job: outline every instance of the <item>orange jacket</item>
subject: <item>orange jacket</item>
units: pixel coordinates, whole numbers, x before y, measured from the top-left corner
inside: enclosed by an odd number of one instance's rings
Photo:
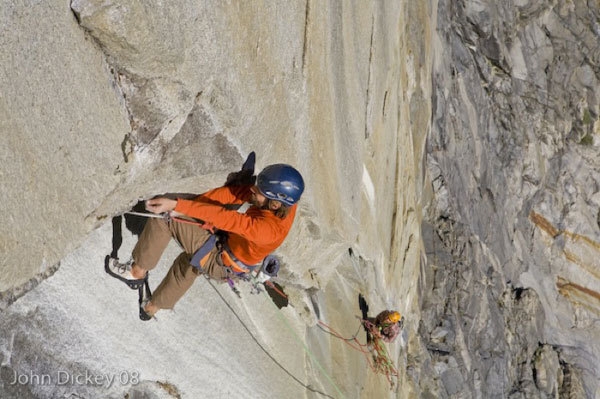
[[[228,244],[230,249],[237,258],[249,266],[259,263],[269,254],[282,244],[292,225],[296,213],[297,205],[292,206],[288,215],[283,219],[274,215],[271,211],[252,206],[243,215],[235,210],[225,209],[226,204],[242,204],[250,200],[251,196],[250,185],[246,186],[232,186],[216,188],[201,195],[192,200],[178,199],[175,211],[204,221],[212,224],[217,228],[229,233]]]

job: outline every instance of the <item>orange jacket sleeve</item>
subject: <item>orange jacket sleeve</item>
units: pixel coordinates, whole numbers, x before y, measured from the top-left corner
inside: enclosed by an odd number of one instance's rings
[[[294,219],[297,205],[292,206],[287,217],[283,219],[276,216],[270,211],[251,206],[244,215],[234,210],[225,209],[224,205],[234,203],[242,203],[251,197],[250,186],[242,187],[222,187],[211,191],[200,196],[193,200],[178,199],[175,211],[210,223],[219,229],[230,233],[228,242],[231,249],[237,257],[248,264],[252,264],[260,261],[280,245],[288,234]]]
[[[250,199],[251,195],[250,186],[232,186],[216,188],[200,195],[193,200],[195,202],[200,202],[218,204],[222,205],[229,204],[240,204]]]

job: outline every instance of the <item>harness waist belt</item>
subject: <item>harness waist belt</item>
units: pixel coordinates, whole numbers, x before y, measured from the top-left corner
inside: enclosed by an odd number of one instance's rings
[[[254,270],[262,264],[260,263],[253,265],[247,265],[236,257],[225,243],[222,243],[223,247],[220,255],[224,266],[231,268],[235,273],[242,274],[247,273]],[[205,265],[209,257],[210,253],[217,244],[217,238],[215,235],[211,235],[207,241],[194,253],[190,261],[191,265],[201,270]]]
[[[247,273],[254,270],[261,265],[260,263],[253,265],[248,265],[243,262],[236,257],[232,252],[227,245],[224,245],[223,252],[222,254],[225,265],[230,267],[237,273]]]

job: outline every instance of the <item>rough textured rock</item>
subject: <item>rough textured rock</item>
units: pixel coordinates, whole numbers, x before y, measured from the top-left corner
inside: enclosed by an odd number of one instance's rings
[[[364,293],[374,313],[384,308],[396,308],[405,314],[415,314],[418,306],[417,280],[421,252],[419,199],[423,181],[422,161],[430,118],[432,5],[388,2],[263,2],[181,1],[176,7],[164,1],[76,0],[51,5],[33,2],[11,6],[15,13],[58,13],[62,16],[31,49],[38,53],[48,42],[72,34],[82,39],[56,51],[55,68],[78,62],[69,55],[86,50],[98,58],[93,70],[85,58],[76,67],[87,71],[86,78],[111,89],[111,98],[88,110],[95,129],[105,129],[92,154],[114,154],[118,162],[109,168],[81,149],[86,165],[75,165],[79,171],[96,176],[100,194],[83,187],[80,200],[86,213],[72,217],[60,236],[46,232],[40,237],[53,237],[56,256],[49,264],[64,260],[56,274],[0,314],[3,376],[34,371],[38,375],[64,369],[72,373],[141,369],[144,380],[137,388],[114,386],[103,395],[161,397],[164,388],[159,381],[183,397],[278,397],[321,396],[317,391],[337,397],[376,397],[410,394],[412,385],[404,373],[400,373],[399,391],[390,391],[386,379],[368,371],[363,355],[315,327],[317,318],[324,319],[346,336],[356,332],[357,294]],[[128,306],[131,297],[103,277],[100,263],[110,241],[108,220],[143,198],[163,192],[200,192],[222,183],[227,173],[238,168],[244,156],[256,149],[259,167],[282,161],[297,165],[309,182],[293,232],[278,253],[284,264],[279,280],[286,288],[291,306],[283,310],[294,331],[324,366],[323,372],[281,329],[271,330],[273,312],[249,298],[235,305],[245,321],[251,320],[252,331],[300,379],[293,381],[252,343],[239,326],[225,335],[220,334],[232,321],[230,312],[205,313],[220,303],[203,284],[156,328],[144,326],[141,331],[165,349],[149,355],[135,333],[119,339],[103,334],[104,326],[117,324],[122,331],[140,331],[134,309]],[[77,395],[81,397],[98,397],[98,387],[74,385],[0,385],[1,394],[40,396]],[[59,159],[52,159],[52,169],[41,172],[39,193],[54,189],[56,182],[46,177],[68,166]],[[101,282],[94,292],[78,293],[74,285],[83,273]],[[201,349],[181,349],[181,342],[192,341],[200,328],[209,337]],[[390,347],[391,355],[402,371],[406,358],[401,342]],[[78,139],[93,140],[86,130],[75,130],[64,138],[79,150]],[[79,188],[75,178],[62,181],[61,192],[70,193]],[[15,41],[21,30],[36,31],[24,23],[2,39]],[[66,256],[92,228],[100,226],[80,248]],[[95,87],[73,73],[73,86]],[[8,281],[4,297],[14,300],[16,288]],[[103,113],[105,103],[114,103],[119,111]],[[232,386],[221,381],[238,376],[243,382]],[[49,213],[66,204],[43,203]],[[29,262],[39,264],[41,257],[32,251]],[[16,136],[33,148],[35,139]],[[99,348],[83,360],[78,354]],[[214,342],[221,352],[207,353]],[[216,377],[207,378],[205,372],[216,369]],[[27,281],[35,272],[18,275]],[[239,337],[240,345],[224,345]],[[282,376],[271,385],[268,376]],[[112,125],[118,114],[119,129]],[[180,364],[189,366],[179,375]],[[12,74],[19,69],[8,63]],[[37,347],[37,359],[29,348]],[[22,203],[18,212],[28,213]],[[9,78],[2,86],[15,84]],[[111,314],[102,310],[117,307]],[[333,375],[330,382],[322,372]]]
[[[0,57],[1,61],[0,78],[0,130],[3,143],[0,150],[2,165],[0,176],[2,211],[0,218],[0,244],[1,260],[0,293],[4,293],[2,302],[9,302],[15,299],[8,289],[31,285],[28,280],[38,273],[51,272],[50,268],[82,242],[84,236],[94,227],[96,220],[89,217],[120,180],[121,171],[126,170],[121,145],[129,130],[125,110],[116,93],[116,86],[111,77],[110,67],[103,56],[81,30],[68,7],[48,2],[7,2],[0,13]]]
[[[0,313],[0,397],[76,396],[81,397],[295,397],[554,398],[579,398],[600,396],[598,313],[600,309],[599,115],[600,7],[597,1],[544,1],[332,2],[180,2],[112,0],[74,0],[69,3],[23,2],[2,7],[0,129],[6,143],[2,151],[2,200],[8,210],[2,217],[2,309],[56,270],[56,274]],[[221,183],[250,150],[258,150],[258,167],[281,160],[298,166],[309,182],[293,232],[278,253],[284,263],[279,280],[289,295],[290,306],[274,313],[271,304],[245,292],[241,302],[225,289],[220,291],[240,316],[236,320],[206,283],[197,283],[173,313],[165,312],[159,323],[139,325],[132,297],[104,275],[100,262],[111,241],[109,219],[146,197],[163,192],[199,192]],[[355,334],[358,292],[366,297],[372,310],[395,307],[407,317],[404,335],[388,349],[400,372],[393,392],[383,377],[370,373],[361,354],[321,331],[315,323],[323,319],[346,337]],[[59,369],[74,374],[140,370],[141,383],[104,387],[84,384],[6,384],[14,373],[53,373]],[[79,289],[82,274],[99,282],[93,291]],[[287,374],[256,345],[262,343],[287,369]],[[149,352],[140,335],[164,349]],[[128,333],[118,338],[106,332],[106,325]],[[183,342],[196,342],[200,331],[201,345],[181,347]],[[135,237],[128,237],[123,250],[130,249]],[[276,319],[285,316],[287,330]]]
[[[600,331],[593,321],[597,318],[600,283],[597,272],[600,236],[598,221],[598,149],[600,85],[598,17],[600,13],[598,2],[557,2],[523,1],[515,4],[473,1],[439,1],[433,80],[433,125],[428,141],[427,165],[434,195],[423,226],[428,266],[423,276],[422,320],[419,331],[422,351],[412,366],[423,395],[431,392],[437,397],[535,398],[542,397],[596,397],[600,394],[597,344]],[[455,379],[443,378],[447,370],[458,370]],[[433,371],[433,381],[424,375]],[[418,364],[430,365],[419,371]],[[438,367],[439,363],[459,365]],[[456,387],[458,377],[465,383]]]

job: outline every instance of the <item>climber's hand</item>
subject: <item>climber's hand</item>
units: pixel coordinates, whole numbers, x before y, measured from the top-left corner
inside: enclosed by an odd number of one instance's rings
[[[177,204],[177,200],[173,200],[168,198],[161,197],[152,199],[146,201],[145,206],[147,211],[157,214],[168,212],[174,209]]]

